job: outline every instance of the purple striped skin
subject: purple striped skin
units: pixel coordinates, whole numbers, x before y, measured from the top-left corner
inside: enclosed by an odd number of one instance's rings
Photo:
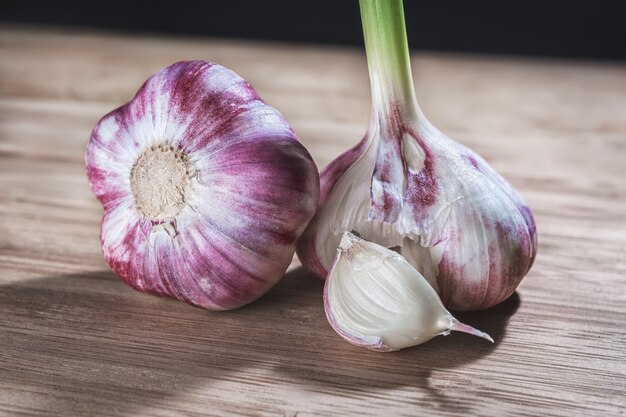
[[[400,247],[400,252],[434,287],[446,307],[457,310],[480,310],[496,305],[511,295],[532,266],[537,250],[536,226],[529,208],[516,190],[477,154],[445,136],[430,124],[419,110],[415,116],[392,99],[385,110],[375,111],[366,138],[332,162],[321,174],[320,208],[298,244],[298,253],[303,265],[324,280],[331,266],[335,251],[343,232],[354,230],[365,239],[387,247]]]
[[[201,61],[175,63],[149,78],[131,101],[106,115],[98,122],[91,136],[86,153],[87,174],[91,188],[104,207],[101,239],[105,260],[124,282],[139,291],[174,298],[202,308],[220,310],[236,308],[257,299],[279,281],[291,262],[297,240],[316,211],[319,195],[319,179],[317,169],[311,157],[280,113],[263,102],[249,84],[235,73],[219,65]],[[130,183],[130,175],[136,161],[150,146],[165,144],[184,152],[188,158],[190,183],[184,206],[177,215],[167,219],[148,218],[138,208]]]

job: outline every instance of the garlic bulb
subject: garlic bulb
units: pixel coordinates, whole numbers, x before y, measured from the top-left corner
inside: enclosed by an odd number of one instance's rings
[[[292,130],[279,112],[265,104],[246,81],[230,70],[219,65],[202,61],[178,62],[151,76],[131,101],[103,117],[93,131],[86,152],[87,172],[90,186],[105,208],[100,236],[106,261],[120,278],[139,291],[173,297],[197,306],[209,309],[228,309],[238,307],[259,297],[280,280],[292,259],[296,242],[314,213],[318,202],[319,186],[317,169],[308,152],[297,140]]]
[[[485,309],[499,303],[511,295],[533,263],[537,242],[534,219],[528,207],[516,190],[473,151],[446,137],[427,120],[418,105],[414,94],[401,0],[360,0],[361,9],[372,92],[372,115],[368,131],[361,142],[334,160],[321,174],[320,210],[305,232],[298,248],[298,254],[304,265],[322,278],[326,276],[343,233],[354,229],[364,238],[389,248],[393,247],[423,274],[447,306],[459,310]]]
[[[345,339],[353,344],[381,351],[397,350],[423,343],[438,335],[447,335],[451,330],[464,332],[493,341],[489,335],[460,322],[445,309],[435,291],[418,271],[401,256],[393,251],[371,242],[367,242],[351,232],[345,232],[337,250],[337,254],[325,284],[324,295],[325,310],[331,326]]]

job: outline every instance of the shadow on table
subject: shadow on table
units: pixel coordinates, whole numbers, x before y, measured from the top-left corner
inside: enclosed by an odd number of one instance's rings
[[[472,336],[456,333],[447,337],[438,337],[423,345],[393,353],[379,353],[352,346],[341,340],[326,323],[322,303],[322,283],[300,268],[289,273],[273,290],[256,302],[237,310],[226,312],[207,312],[173,300],[148,296],[132,291],[108,271],[43,278],[0,286],[0,343],[5,383],[17,390],[13,395],[30,410],[53,415],[88,414],[105,409],[109,415],[126,415],[146,409],[169,407],[175,401],[183,401],[188,410],[206,410],[202,395],[192,394],[217,382],[225,384],[249,382],[249,378],[257,378],[262,383],[267,372],[282,374],[283,386],[276,389],[288,389],[294,381],[308,390],[331,395],[352,394],[364,399],[399,386],[419,390],[426,407],[471,411],[455,401],[454,396],[446,393],[446,380],[439,385],[430,380],[433,371],[452,369],[474,361],[492,352],[504,338],[508,319],[518,308],[520,301],[518,294],[488,311],[456,314],[459,319],[491,334],[497,342],[493,345]],[[260,403],[248,398],[236,398],[238,410],[253,412]],[[279,405],[263,405],[267,411],[283,412]],[[241,374],[247,370],[252,371],[245,381]]]
[[[374,352],[348,344],[338,337],[325,322],[325,317],[319,319],[325,323],[321,332],[324,336],[318,349],[308,349],[302,352],[297,367],[287,363],[280,364],[277,369],[297,379],[302,379],[330,392],[334,390],[365,393],[364,398],[368,398],[367,394],[402,387],[412,387],[422,391],[423,400],[420,405],[424,407],[461,412],[469,412],[473,410],[456,400],[454,393],[449,390],[451,378],[443,380],[440,388],[432,384],[431,377],[432,372],[438,370],[450,370],[475,361],[495,350],[505,337],[508,320],[517,310],[521,303],[519,295],[516,291],[512,296],[497,306],[484,311],[474,312],[452,312],[458,319],[490,334],[495,340],[494,344],[467,334],[454,332],[448,337],[437,337],[422,345],[390,353]],[[308,279],[309,273],[300,269],[292,272],[294,280]],[[305,358],[315,365],[306,372],[302,371],[302,362]],[[319,295],[321,299],[322,286],[320,283]]]

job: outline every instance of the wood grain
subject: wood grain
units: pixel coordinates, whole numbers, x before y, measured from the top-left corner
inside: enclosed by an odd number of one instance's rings
[[[385,415],[604,416],[625,414],[626,375],[626,65],[414,53],[416,90],[426,113],[444,132],[477,150],[523,193],[537,217],[540,245],[535,266],[511,299],[488,311],[460,315],[463,320],[492,334],[495,345],[461,334],[438,338],[421,346],[392,354],[373,353],[344,343],[326,323],[321,300],[322,285],[294,263],[283,281],[261,300],[236,311],[212,314],[171,300],[136,293],[113,276],[102,259],[98,236],[102,209],[87,187],[82,156],[89,133],[101,115],[129,99],[148,74],[180,59],[208,59],[230,66],[251,82],[263,98],[283,112],[321,167],[362,137],[369,117],[369,90],[364,56],[361,50],[194,39],[166,39],[4,27],[0,32],[0,415],[103,416],[148,415],[154,416],[255,415],[270,416]]]

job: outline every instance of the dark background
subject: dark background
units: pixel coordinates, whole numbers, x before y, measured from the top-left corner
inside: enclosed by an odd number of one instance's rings
[[[1,0],[0,5],[0,21],[7,22],[95,28],[130,32],[196,35],[294,42],[337,44],[362,44],[362,38],[357,0],[224,0],[220,1],[176,0],[166,2],[153,0],[65,1]],[[410,47],[414,49],[544,56],[622,60],[626,59],[626,0],[567,1],[563,0],[528,0],[524,1],[490,0],[441,1],[404,0]]]

